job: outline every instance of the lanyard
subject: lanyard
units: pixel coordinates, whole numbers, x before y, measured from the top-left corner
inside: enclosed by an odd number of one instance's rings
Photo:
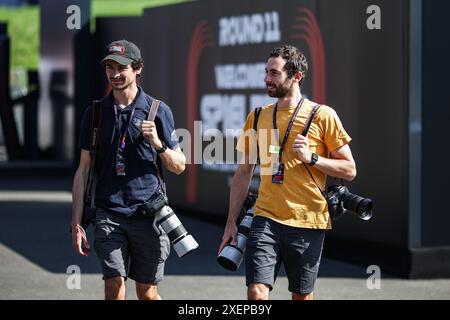
[[[124,151],[126,143],[126,138],[128,133],[128,129],[134,116],[135,110],[135,99],[132,104],[132,111],[130,117],[126,126],[122,126],[122,131],[120,127],[119,117],[117,109],[117,106],[114,104],[113,106],[115,118],[114,117],[115,123],[115,125],[120,135],[119,138],[118,149],[118,153],[122,153]]]
[[[291,130],[295,120],[303,104],[304,100],[303,96],[302,98],[298,104],[292,117],[287,128],[285,135],[280,148],[279,155],[279,162],[281,165],[282,161],[282,155]],[[279,141],[277,126],[276,121],[277,117],[278,103],[277,103],[274,110],[273,117],[273,124],[275,131],[276,139],[279,143]]]

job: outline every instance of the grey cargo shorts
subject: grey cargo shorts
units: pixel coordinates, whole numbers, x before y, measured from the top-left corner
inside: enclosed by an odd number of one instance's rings
[[[270,219],[256,216],[253,220],[248,240],[245,254],[246,274],[246,280],[247,286],[252,283],[269,285],[271,291],[279,271],[282,262],[283,263],[289,282],[289,291],[293,293],[305,295],[309,294],[313,292],[319,268],[325,234],[325,230],[314,230],[290,227],[276,222]]]
[[[100,260],[104,280],[116,277],[130,278],[140,283],[147,284],[156,284],[163,280],[165,262],[169,255],[170,249],[170,243],[166,234],[159,236],[153,228],[153,218],[145,218],[135,219],[120,216],[103,209],[97,209],[94,236],[94,248]]]

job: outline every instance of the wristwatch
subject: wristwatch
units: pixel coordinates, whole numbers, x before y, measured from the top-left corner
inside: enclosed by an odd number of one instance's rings
[[[317,163],[318,159],[318,155],[314,153],[312,153],[311,158],[311,162],[307,164],[310,166],[314,166]]]
[[[159,154],[160,154],[164,153],[167,149],[167,147],[164,143],[161,148],[155,151]]]

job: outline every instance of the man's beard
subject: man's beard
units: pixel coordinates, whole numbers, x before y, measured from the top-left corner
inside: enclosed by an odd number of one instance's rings
[[[132,85],[132,82],[127,82],[125,79],[124,82],[120,84],[113,84],[111,81],[110,84],[113,89],[113,90],[120,91],[126,90],[128,88]]]
[[[270,88],[268,91],[268,95],[273,98],[282,98],[286,96],[288,94],[292,87],[292,81],[289,80],[291,79],[286,79],[286,81],[282,84],[279,86],[275,86],[275,91],[270,91]]]

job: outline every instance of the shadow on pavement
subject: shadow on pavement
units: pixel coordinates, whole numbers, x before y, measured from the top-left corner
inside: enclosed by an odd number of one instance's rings
[[[70,223],[71,207],[70,203],[26,202],[0,202],[0,223],[2,227],[0,235],[0,242],[7,246],[33,263],[50,272],[57,273],[66,273],[68,266],[73,265],[78,265],[84,273],[101,273],[98,260],[94,253],[88,258],[80,257],[76,255],[71,246],[71,236],[68,231]],[[223,269],[216,261],[217,250],[224,230],[221,226],[191,218],[179,212],[176,212],[182,222],[190,234],[192,234],[200,245],[198,249],[183,258],[179,258],[173,249],[166,265],[166,275],[244,275],[244,265],[235,273]],[[319,277],[341,277],[368,278],[363,268],[324,258],[322,262]],[[92,228],[89,229],[88,236],[92,247],[93,239]],[[284,276],[284,270],[281,270],[280,276]]]

